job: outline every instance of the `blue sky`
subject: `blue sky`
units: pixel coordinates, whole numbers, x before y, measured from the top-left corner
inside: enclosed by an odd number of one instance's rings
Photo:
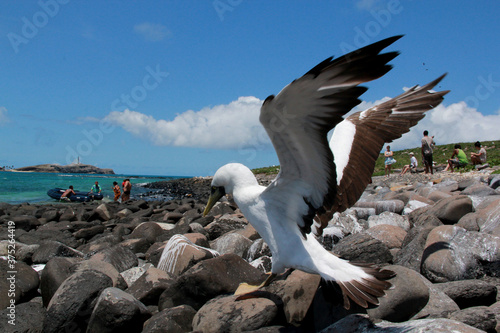
[[[393,143],[392,148],[399,149],[418,146],[422,131],[427,128],[438,144],[467,141],[500,139],[500,30],[498,25],[499,1],[426,1],[404,0],[318,1],[251,1],[247,0],[169,1],[111,1],[41,0],[37,1],[0,1],[0,165],[23,166],[46,163],[68,164],[78,156],[83,163],[114,169],[116,173],[162,175],[199,176],[212,175],[222,164],[238,161],[252,168],[277,164],[277,157],[258,120],[260,104],[268,95],[277,93],[287,84],[329,56],[338,56],[386,37],[402,34],[406,36],[387,49],[400,51],[401,55],[391,62],[395,67],[381,79],[368,83],[360,109],[401,93],[405,87],[426,83],[446,72],[450,73],[437,89],[451,91],[441,106],[430,112],[412,131]]]

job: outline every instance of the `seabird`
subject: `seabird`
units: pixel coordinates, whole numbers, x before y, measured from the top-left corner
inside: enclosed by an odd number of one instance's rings
[[[250,169],[241,164],[231,163],[223,166],[215,173],[211,186],[211,194],[203,215],[208,214],[216,202],[226,194],[231,195],[243,214],[268,245],[272,253],[272,271],[266,281],[259,286],[241,285],[237,292],[251,292],[268,284],[288,267],[319,275],[326,281],[335,281],[343,292],[344,308],[350,308],[349,299],[365,308],[370,304],[379,305],[378,300],[391,285],[387,280],[395,274],[370,264],[352,263],[338,257],[325,249],[316,239],[335,212],[342,212],[355,203],[371,180],[376,160],[385,142],[390,142],[404,134],[422,118],[425,112],[439,105],[448,91],[435,92],[431,90],[445,75],[421,87],[415,86],[398,96],[378,105],[343,119],[344,115],[361,102],[358,98],[368,89],[358,85],[379,78],[393,67],[387,63],[400,54],[396,52],[380,53],[383,49],[403,36],[395,36],[372,44],[338,58],[328,58],[288,85],[276,96],[272,95],[266,98],[261,108],[260,121],[266,130],[278,155],[280,166],[279,174],[268,187],[261,186]],[[326,135],[336,127],[329,143]]]

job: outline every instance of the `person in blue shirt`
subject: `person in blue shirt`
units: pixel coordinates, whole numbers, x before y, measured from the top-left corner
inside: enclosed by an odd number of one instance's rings
[[[98,183],[96,180],[95,185],[93,185],[90,191],[90,193],[95,193],[93,192],[100,194],[101,192],[101,188]]]

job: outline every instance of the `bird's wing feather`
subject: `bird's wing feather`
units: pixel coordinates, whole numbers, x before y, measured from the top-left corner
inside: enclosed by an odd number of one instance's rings
[[[265,100],[261,109],[260,120],[270,137],[279,158],[281,169],[279,175],[266,191],[274,191],[291,182],[300,182],[304,188],[302,195],[305,202],[309,208],[304,219],[299,223],[302,233],[310,233],[312,220],[315,210],[323,206],[330,206],[335,198],[336,186],[335,168],[332,153],[328,145],[327,134],[336,124],[342,121],[344,115],[360,102],[359,97],[367,89],[358,85],[378,78],[393,68],[387,63],[399,54],[397,52],[379,53],[402,36],[395,36],[370,45],[336,59],[329,58],[317,65],[303,76],[289,84],[276,96],[270,96]]]
[[[434,87],[444,78],[446,74],[421,87],[415,86],[398,96],[364,111],[351,115],[338,125],[330,141],[331,146],[337,166],[337,179],[338,185],[333,204],[325,207],[325,212],[317,215],[316,221],[321,223],[317,226],[318,231],[325,227],[335,212],[340,212],[355,204],[370,181],[376,161],[384,144],[399,138],[425,116],[425,112],[434,108],[442,102],[443,98],[449,91],[434,92],[430,90]],[[350,139],[345,135],[340,135],[336,132],[345,127],[352,128]],[[345,150],[346,145],[350,145],[350,151]],[[345,142],[345,140],[350,140],[352,144]],[[344,147],[344,149],[337,149],[337,147]],[[336,161],[343,161],[342,165]]]

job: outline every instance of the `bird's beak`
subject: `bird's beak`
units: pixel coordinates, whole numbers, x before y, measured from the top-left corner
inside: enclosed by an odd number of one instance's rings
[[[204,218],[210,211],[220,198],[224,196],[225,194],[224,187],[212,187],[210,197],[209,197],[207,205],[203,213]]]

